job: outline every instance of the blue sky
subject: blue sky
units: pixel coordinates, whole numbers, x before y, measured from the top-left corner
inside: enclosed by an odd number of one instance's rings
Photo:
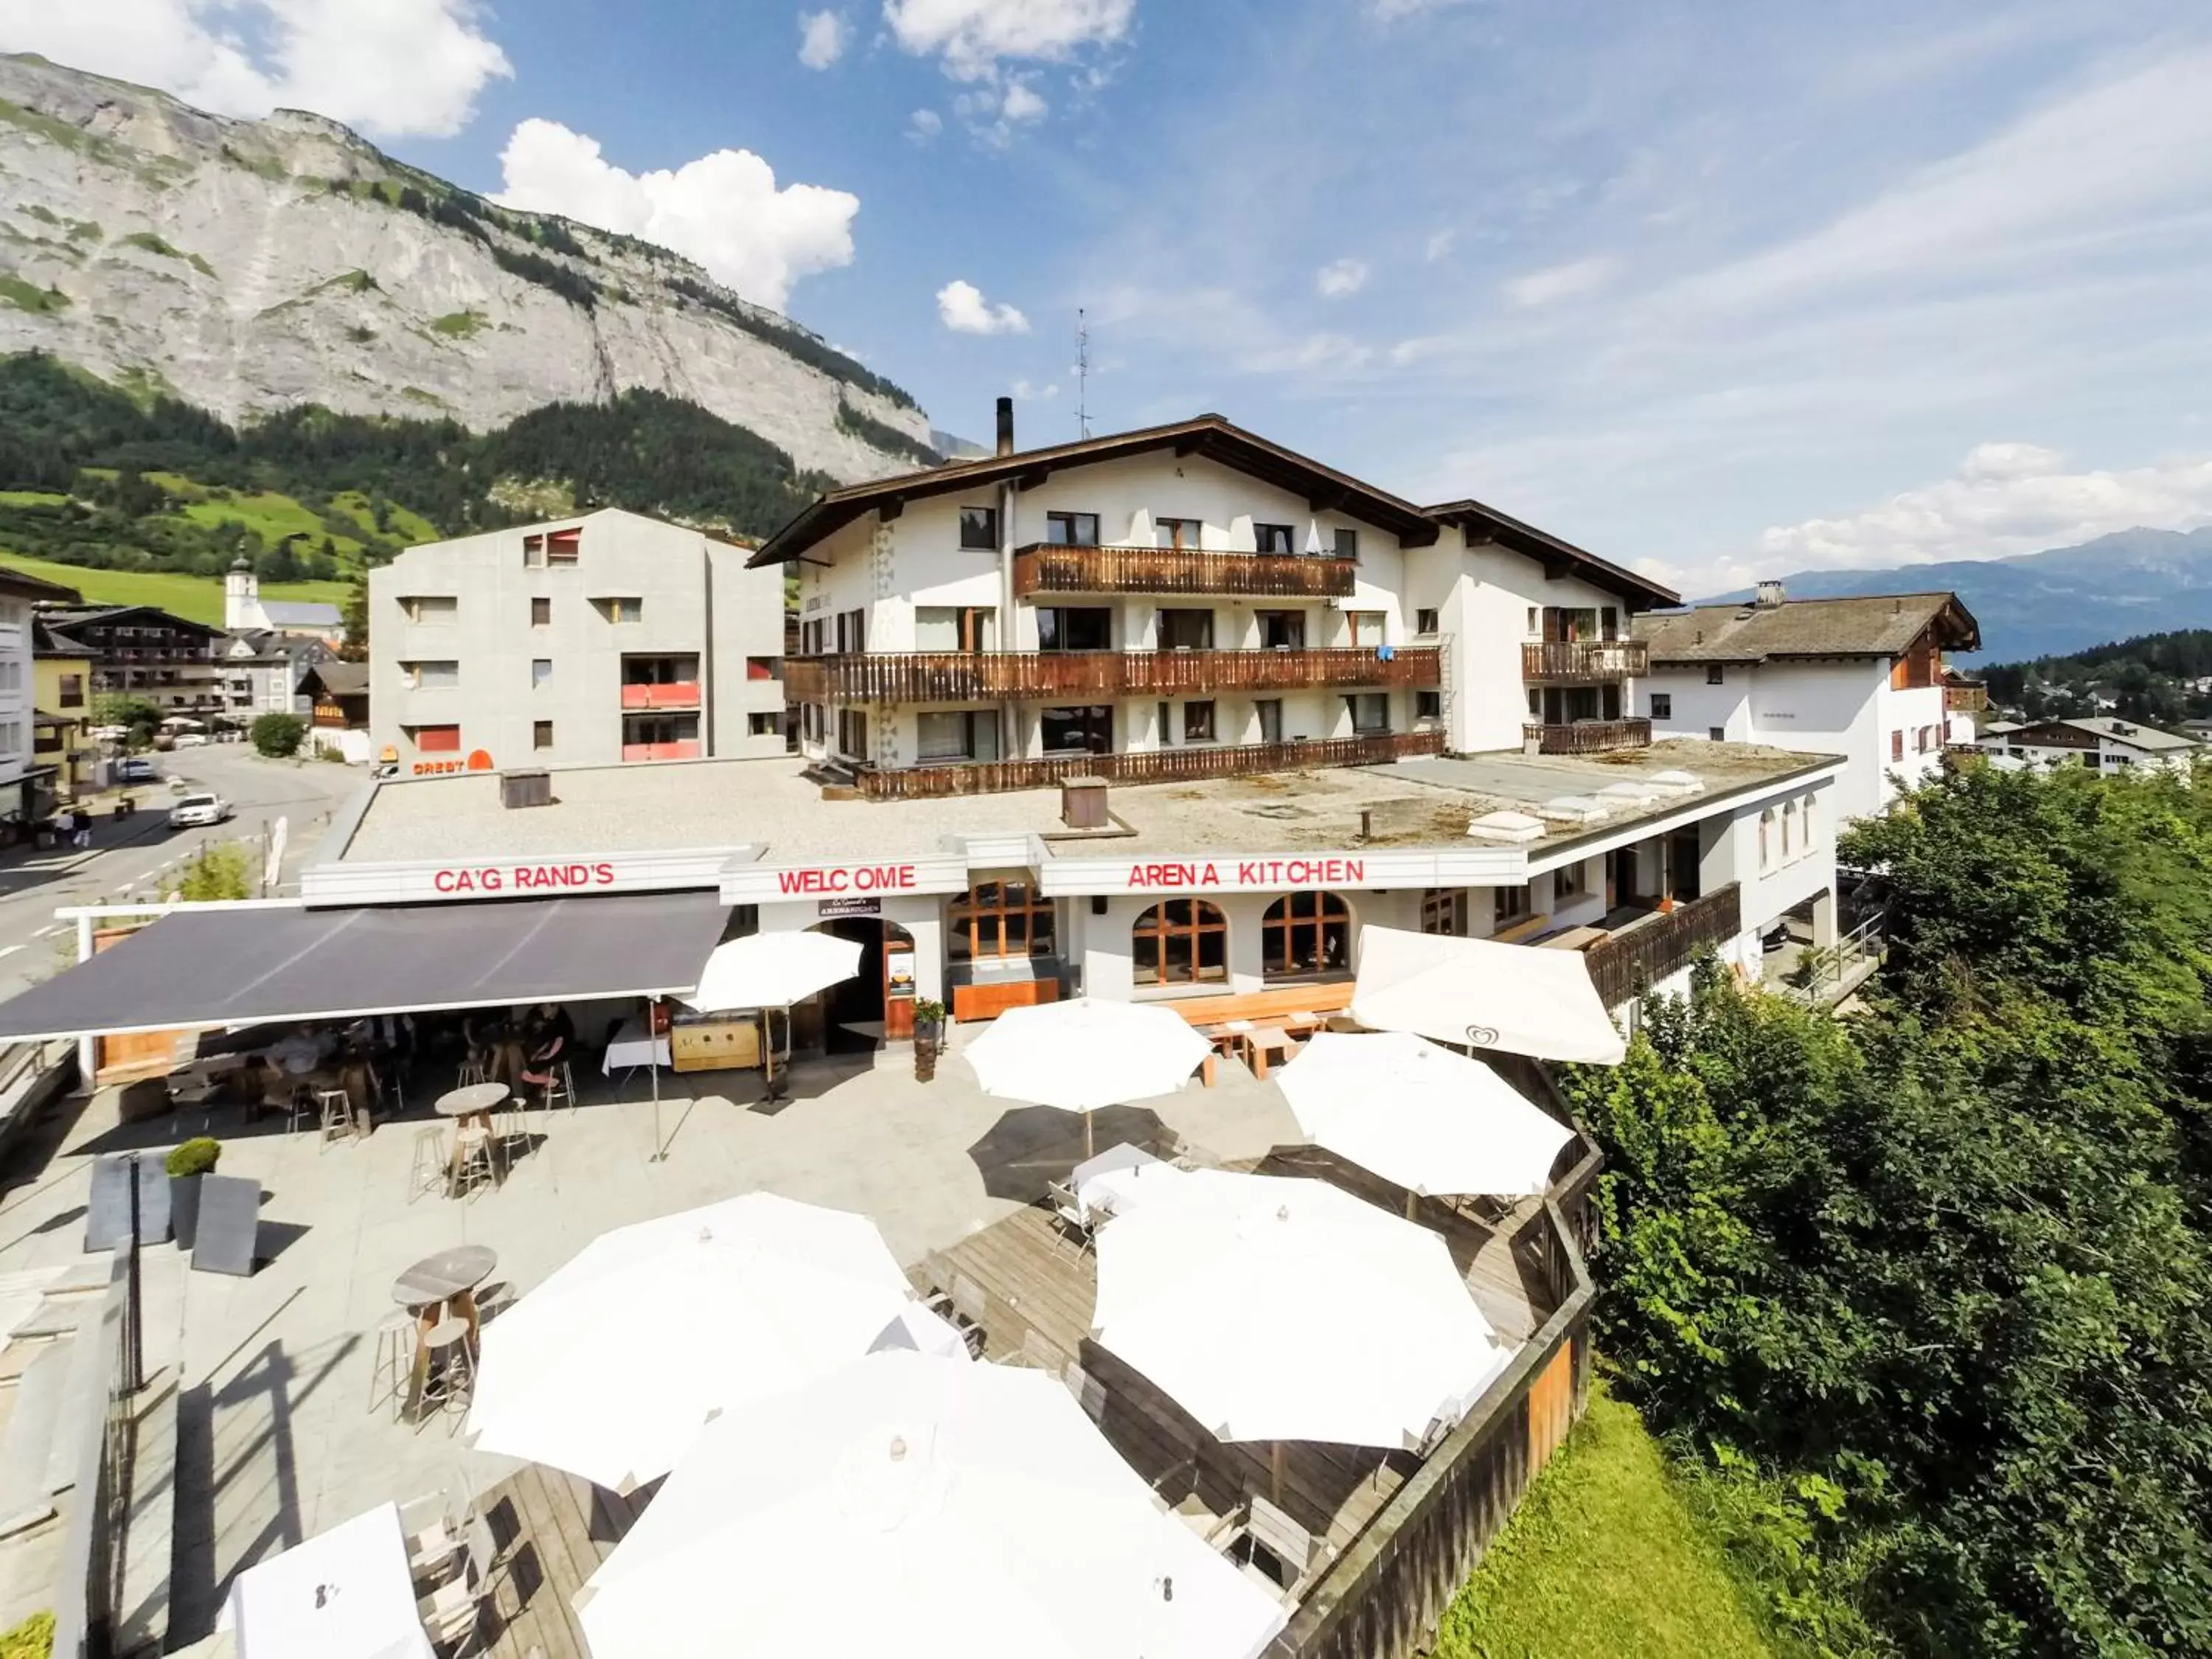
[[[1419,500],[1474,495],[1696,592],[1794,568],[2024,552],[2140,523],[2187,528],[2212,518],[2212,8],[2183,0],[1779,5],[1730,0],[808,0],[806,4],[573,0],[94,0],[71,20],[48,0],[0,0],[0,40],[239,110],[300,101],[362,127],[393,152],[483,191],[660,235],[907,385],[950,430],[984,436],[994,394],[1018,390],[1025,442],[1073,435],[1074,313],[1092,319],[1091,416],[1100,430],[1212,409]]]

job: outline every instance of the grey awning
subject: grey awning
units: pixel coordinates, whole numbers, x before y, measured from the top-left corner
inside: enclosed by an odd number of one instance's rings
[[[178,910],[79,965],[0,1005],[0,1042],[500,1006],[535,1001],[660,994],[691,988],[722,933],[728,910],[713,892],[689,892],[398,907]]]

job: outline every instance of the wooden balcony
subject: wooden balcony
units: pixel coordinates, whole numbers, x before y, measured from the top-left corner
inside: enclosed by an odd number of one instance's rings
[[[1401,647],[1386,654],[1371,647],[1318,649],[1042,653],[877,653],[789,659],[785,665],[785,691],[793,701],[903,703],[1028,699],[1109,699],[1127,696],[1261,693],[1334,685],[1351,687],[1431,687],[1441,682],[1441,654],[1436,647]]]
[[[653,684],[625,684],[622,688],[622,708],[627,712],[699,708],[702,691],[697,681]]]
[[[1643,641],[1620,640],[1596,641],[1546,641],[1524,643],[1522,649],[1523,682],[1547,684],[1583,684],[1613,683],[1649,673],[1649,644]]]
[[[1944,705],[1947,712],[1978,713],[1987,710],[1990,706],[1986,685],[1968,683],[1947,684],[1944,690]]]
[[[701,757],[701,744],[695,739],[669,742],[624,744],[620,757],[624,763],[692,760]]]
[[[1647,747],[1651,744],[1651,727],[1649,719],[1636,718],[1615,720],[1586,720],[1566,724],[1523,724],[1523,740],[1538,742],[1540,753],[1549,755],[1580,755]]]
[[[1127,784],[1160,783],[1320,768],[1382,764],[1407,757],[1442,753],[1442,733],[1425,732],[1233,746],[1185,746],[1151,751],[1095,755],[1083,754],[1020,760],[861,770],[858,787],[871,799],[906,799],[999,793],[1049,787],[1067,777],[1096,776]]]
[[[1690,963],[1704,950],[1717,947],[1742,932],[1739,886],[1733,882],[1711,894],[1640,922],[1590,947],[1584,954],[1593,983],[1608,1010],[1618,1007],[1644,994],[1650,988]]]
[[[1042,593],[1216,594],[1243,597],[1316,599],[1351,596],[1356,588],[1356,561],[1333,556],[1230,552],[1119,545],[1030,544],[1016,551],[1013,586],[1018,598]]]

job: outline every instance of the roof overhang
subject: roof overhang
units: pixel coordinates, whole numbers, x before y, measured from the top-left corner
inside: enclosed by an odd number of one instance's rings
[[[1679,606],[1683,601],[1676,592],[1471,498],[1426,508],[1427,514],[1440,523],[1455,526],[1474,538],[1492,542],[1543,563],[1548,575],[1580,574],[1595,584],[1620,593],[1633,610]]]

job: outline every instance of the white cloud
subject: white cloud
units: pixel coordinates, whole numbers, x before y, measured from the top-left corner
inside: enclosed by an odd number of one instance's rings
[[[852,37],[852,27],[842,14],[827,9],[814,12],[801,12],[797,15],[801,40],[798,57],[803,65],[811,70],[824,70],[835,64],[845,53]]]
[[[897,44],[910,55],[939,57],[947,72],[963,81],[991,79],[1005,58],[1065,63],[1082,48],[1115,44],[1125,37],[1134,14],[1135,0],[884,0],[883,14]]]
[[[1379,21],[1388,22],[1472,3],[1472,0],[1369,0],[1366,9],[1370,15]]]
[[[934,109],[922,108],[913,112],[909,118],[907,131],[909,137],[925,142],[938,137],[943,130],[943,118]]]
[[[1425,261],[1435,264],[1449,256],[1456,243],[1458,233],[1454,229],[1447,228],[1432,233],[1427,240],[1425,250]]]
[[[697,260],[713,276],[754,302],[781,309],[793,283],[808,274],[850,264],[854,252],[851,228],[860,203],[848,192],[800,183],[779,188],[770,165],[750,150],[717,150],[675,169],[633,174],[605,161],[598,141],[554,122],[532,118],[518,125],[501,155],[505,187],[497,200],[517,209],[559,213],[583,222],[655,241]]]
[[[1060,389],[1057,383],[1049,384],[1039,389],[1026,379],[1015,380],[1012,388],[1012,395],[1019,402],[1048,402],[1058,398]]]
[[[1000,114],[1005,120],[1017,123],[1034,121],[1042,118],[1050,108],[1048,102],[1027,80],[1015,80],[1009,84],[1000,105]]]
[[[1356,293],[1364,286],[1370,273],[1367,264],[1355,258],[1344,258],[1325,265],[1316,272],[1316,289],[1325,298],[1343,298]]]
[[[0,0],[0,50],[37,52],[72,66],[162,88],[192,104],[231,115],[259,117],[281,106],[309,109],[380,137],[450,136],[468,125],[477,93],[489,79],[513,74],[501,48],[482,32],[480,12],[469,0]]]
[[[1010,304],[990,305],[978,289],[964,280],[954,280],[938,291],[936,296],[940,319],[945,327],[956,332],[986,335],[1029,332],[1030,325],[1024,314]]]
[[[1533,307],[1593,295],[1607,285],[1618,270],[1618,262],[1610,257],[1596,256],[1534,271],[1507,282],[1504,287],[1508,298],[1517,306]]]
[[[2060,451],[2030,443],[1990,442],[1972,450],[1952,477],[1904,493],[1857,514],[1770,528],[1761,536],[1757,557],[1738,568],[1768,574],[1812,568],[1885,568],[1953,559],[1982,559],[2078,544],[2099,536],[2140,526],[2185,530],[2212,522],[2212,454],[2183,457],[2129,470],[2069,472]]]

